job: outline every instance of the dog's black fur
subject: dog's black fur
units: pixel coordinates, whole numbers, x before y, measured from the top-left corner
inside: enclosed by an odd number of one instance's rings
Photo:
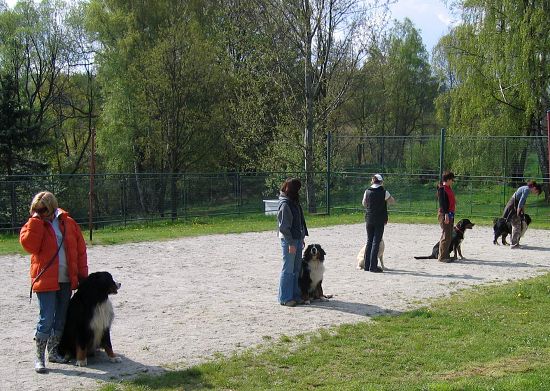
[[[323,294],[322,282],[324,273],[324,262],[326,253],[319,244],[310,244],[304,251],[302,259],[302,267],[299,278],[299,284],[302,294],[302,298],[307,304],[312,299],[325,300],[331,297]]]
[[[461,252],[461,244],[464,238],[464,234],[466,229],[472,229],[475,224],[468,219],[461,219],[455,226],[453,232],[450,246],[449,251],[449,255],[454,251],[454,259],[457,259],[457,252],[461,259],[465,259],[464,258]],[[414,259],[437,259],[439,254],[439,241],[432,247],[432,254],[428,256],[415,256]]]
[[[115,281],[109,272],[96,272],[91,274],[79,284],[78,289],[70,300],[63,334],[59,346],[59,353],[69,359],[75,357],[77,366],[87,366],[87,356],[93,354],[98,347],[104,348],[111,362],[120,362],[120,358],[114,354],[110,336],[110,329],[114,316],[112,305],[108,297],[111,293],[116,295],[121,284]]]
[[[507,235],[511,235],[512,231],[512,226],[510,221],[504,218],[500,217],[495,219],[493,228],[494,230],[494,237],[493,244],[498,245],[497,239],[498,240],[499,236],[503,245],[508,245],[506,239]],[[531,217],[527,214],[523,214],[522,224],[520,238],[521,239],[531,222]]]

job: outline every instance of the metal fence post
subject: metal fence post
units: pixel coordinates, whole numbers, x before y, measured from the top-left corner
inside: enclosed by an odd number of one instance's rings
[[[504,166],[502,182],[502,195],[503,193],[502,205],[506,205],[507,202],[506,197],[506,179],[508,171],[508,144],[506,136],[504,139]]]
[[[330,131],[327,134],[327,154],[326,158],[327,162],[326,181],[326,192],[325,190],[326,198],[326,214],[330,216],[330,190],[331,184],[330,186],[331,178],[331,151],[332,135]]]
[[[439,167],[439,177],[438,182],[441,181],[442,175],[443,174],[444,158],[445,137],[445,128],[441,128],[440,139],[440,147],[439,160],[440,158]]]
[[[549,184],[548,185],[550,190],[550,110],[547,110],[547,129],[548,145],[547,149],[548,157],[548,180]]]

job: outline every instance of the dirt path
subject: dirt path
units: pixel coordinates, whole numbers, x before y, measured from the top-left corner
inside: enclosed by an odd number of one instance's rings
[[[386,245],[385,264],[388,269],[383,275],[355,270],[355,256],[364,239],[364,225],[358,224],[310,230],[309,243],[321,243],[327,253],[324,291],[336,295],[330,302],[289,308],[278,305],[276,300],[280,265],[280,246],[275,232],[217,235],[161,242],[89,247],[89,271],[109,270],[122,285],[119,295],[112,297],[116,317],[112,332],[113,348],[122,358],[122,363],[113,364],[106,362],[104,353],[89,360],[89,366],[82,369],[69,364],[47,364],[50,370],[47,375],[37,375],[33,369],[33,334],[38,311],[36,297],[28,304],[28,256],[0,256],[0,272],[3,282],[0,289],[0,346],[2,353],[0,372],[2,390],[45,390],[96,389],[103,381],[118,381],[143,373],[156,373],[169,369],[186,367],[209,359],[217,352],[226,354],[285,335],[292,335],[337,324],[365,321],[371,315],[409,309],[430,298],[442,296],[467,286],[518,279],[548,272],[550,265],[550,243],[548,231],[530,229],[522,241],[525,248],[518,250],[492,245],[492,229],[477,226],[466,234],[463,252],[467,259],[452,264],[415,260],[411,256],[428,254],[441,233],[437,225],[389,224],[384,235]]]

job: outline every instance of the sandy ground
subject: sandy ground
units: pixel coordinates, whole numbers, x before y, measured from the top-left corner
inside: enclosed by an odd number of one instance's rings
[[[29,305],[28,256],[0,256],[0,273],[3,282],[0,287],[0,347],[3,356],[0,362],[0,390],[45,390],[96,389],[106,381],[115,382],[145,373],[152,374],[176,368],[180,369],[210,359],[218,353],[227,354],[286,335],[292,335],[338,324],[366,321],[372,315],[409,309],[468,286],[519,279],[548,272],[550,265],[550,243],[548,231],[530,229],[522,240],[523,248],[518,250],[492,245],[492,228],[477,226],[466,234],[462,252],[467,259],[445,265],[434,260],[415,260],[412,255],[427,255],[441,234],[437,225],[390,224],[385,231],[385,265],[388,270],[381,275],[355,270],[356,255],[364,240],[364,225],[358,224],[310,230],[307,243],[321,243],[327,253],[324,291],[335,296],[330,302],[292,308],[280,306],[276,300],[280,267],[280,245],[275,232],[216,235],[159,242],[109,246],[93,246],[88,250],[90,271],[110,271],[123,285],[118,295],[112,297],[116,315],[112,330],[113,349],[122,357],[122,363],[108,363],[103,352],[90,360],[88,368],[80,368],[70,364],[48,364],[49,374],[37,375],[33,368],[33,335],[38,311],[36,296]]]

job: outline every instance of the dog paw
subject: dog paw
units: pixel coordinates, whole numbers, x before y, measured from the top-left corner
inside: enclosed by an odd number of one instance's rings
[[[122,361],[121,357],[117,356],[113,356],[115,357],[109,357],[109,361],[113,363],[118,363],[122,362]]]
[[[306,300],[305,299],[304,304],[307,305],[311,304],[311,301],[310,300]]]
[[[76,360],[76,361],[75,365],[81,367],[83,367],[87,366],[87,359],[83,359],[85,360]]]

